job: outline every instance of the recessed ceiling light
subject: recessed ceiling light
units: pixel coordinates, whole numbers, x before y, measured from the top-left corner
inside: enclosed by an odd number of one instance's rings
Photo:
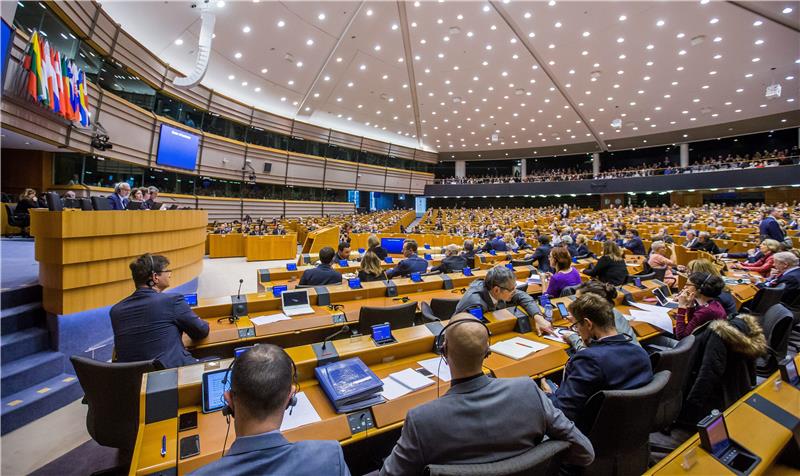
[[[562,27],[562,23],[559,21],[554,24],[555,29],[556,28],[560,28]]]
[[[760,60],[760,58],[756,57],[754,58],[752,58],[751,62],[759,62]]]
[[[242,53],[240,52],[236,52],[234,55],[234,56],[236,59],[240,59],[242,57]]]
[[[179,46],[183,44],[183,40],[180,38],[179,38],[175,40],[174,43]]]
[[[722,37],[721,37],[718,36],[713,39],[714,42],[720,42],[722,41]]]
[[[622,15],[618,17],[619,21],[624,21],[628,18],[624,15]]]
[[[529,38],[531,38],[535,37],[535,33],[533,32],[529,32],[528,35]]]
[[[556,45],[555,44],[551,44],[547,47],[550,49],[554,49]]]
[[[255,92],[260,92],[261,90],[261,88],[259,87],[257,87],[255,88],[254,89]]]
[[[651,66],[655,63],[652,61],[648,61],[646,64],[646,66]]]
[[[365,64],[363,64],[359,66],[359,69],[363,71],[367,68]]]
[[[294,82],[293,80],[289,80],[288,83],[288,85],[292,86],[293,84],[294,86]]]
[[[325,75],[323,78],[324,81],[330,81],[331,77],[329,75]]]
[[[658,20],[656,23],[657,26],[660,27],[664,25],[665,23],[665,21],[663,20]]]
[[[374,51],[379,51],[381,50],[381,46],[376,44],[374,47]]]
[[[757,27],[762,25],[764,23],[760,20],[756,20],[752,25]]]
[[[722,57],[722,55],[720,54],[716,54],[713,58],[716,60],[721,59]]]
[[[283,27],[285,26],[285,22],[284,20],[280,20],[277,22],[277,26],[282,28]]]
[[[488,44],[485,47],[486,50],[492,50],[492,45]]]
[[[654,45],[650,44],[648,45],[647,45],[646,49],[649,50],[650,50],[654,49]]]
[[[704,5],[710,2],[710,0],[701,0],[700,3],[702,5]]]
[[[443,24],[443,19],[439,18],[437,21],[437,24]]]
[[[366,11],[366,15],[368,16],[372,16],[373,12],[373,10],[369,9]]]
[[[296,67],[301,68],[303,66],[303,62],[302,61],[298,61],[296,64]]]
[[[685,34],[681,32],[676,35],[676,37],[680,39],[685,37]]]
[[[715,24],[719,22],[719,19],[715,17],[716,18],[712,18],[709,22],[711,24]]]
[[[749,78],[753,77],[753,73],[747,73],[746,75],[745,73],[745,78]]]
[[[684,67],[682,66],[680,66],[675,69],[678,71],[683,71],[684,69]]]
[[[783,15],[784,14],[788,14],[792,12],[793,10],[792,8],[788,7],[787,7],[782,10]]]
[[[467,32],[467,37],[471,37],[475,34],[471,31]]]
[[[490,7],[487,5],[486,5],[482,8],[483,12],[488,12],[490,11]]]
[[[316,91],[313,95],[314,98],[318,98],[320,95],[321,94],[317,92]]]
[[[228,76],[228,79],[231,80],[235,79],[235,76],[231,74],[231,75]]]
[[[588,55],[589,53],[589,52],[585,50],[580,53],[584,56]]]
[[[619,59],[621,60],[626,59],[626,55],[624,54],[620,54],[618,58]]]
[[[625,41],[623,37],[620,37],[616,39],[617,43],[623,43]]]
[[[243,33],[249,33],[251,31],[251,27],[249,26],[244,26],[242,29]]]
[[[437,57],[441,59],[442,58],[444,58],[444,53],[439,53],[438,52]]]
[[[266,74],[268,71],[268,69],[266,68],[262,68],[261,71],[262,74]]]
[[[312,39],[308,39],[306,42],[306,43],[308,46],[312,46],[314,44],[314,40]]]
[[[287,98],[286,97],[282,97],[280,98],[281,102],[286,102]]]
[[[556,1],[554,0],[550,0],[548,3],[549,7],[550,5],[551,7],[556,5]]]
[[[220,1],[217,1],[216,6],[219,8],[223,8],[226,4],[226,2],[222,0],[218,0]]]
[[[763,39],[759,39],[754,42],[755,45],[761,45],[765,42],[764,41]]]
[[[785,80],[789,81],[795,79],[795,77],[790,75],[791,76],[787,76],[786,75]]]

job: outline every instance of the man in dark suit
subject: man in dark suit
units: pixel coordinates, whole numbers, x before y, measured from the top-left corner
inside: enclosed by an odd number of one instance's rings
[[[778,222],[777,219],[782,216],[782,209],[775,207],[777,208],[769,208],[766,210],[764,219],[759,223],[759,232],[762,240],[766,238],[770,238],[782,243],[785,239],[785,235]]]
[[[129,196],[131,192],[131,186],[126,182],[120,182],[115,185],[114,193],[113,193],[107,197],[110,205],[113,210],[126,210],[129,200]]]
[[[564,462],[584,467],[593,461],[594,453],[590,442],[539,390],[530,378],[491,378],[484,374],[482,368],[483,360],[490,354],[487,328],[470,315],[462,312],[452,318],[444,333],[442,357],[449,367],[452,377],[450,389],[440,398],[411,409],[407,414],[399,440],[380,471],[380,476],[422,474],[426,465],[433,464],[485,463],[507,459],[519,455],[541,443],[544,437],[570,443]]]
[[[569,305],[568,310],[576,331],[584,342],[590,343],[588,347],[574,354],[566,366],[561,386],[554,392],[544,380],[540,381],[542,388],[548,395],[556,406],[583,431],[589,431],[595,416],[587,414],[584,410],[589,398],[600,390],[626,390],[639,388],[649,383],[653,376],[652,369],[647,352],[641,347],[633,343],[630,337],[616,330],[612,305],[604,298],[592,293],[586,293],[579,297]]]
[[[474,244],[473,240],[469,239],[464,241],[463,246],[463,250],[461,255],[466,261],[466,267],[470,267],[470,268],[474,267],[475,259],[475,253]]]
[[[406,257],[398,263],[397,266],[386,271],[386,275],[388,279],[399,276],[402,277],[408,276],[416,272],[423,273],[427,272],[428,262],[417,255],[418,246],[415,240],[409,239],[404,241],[403,250],[403,255]]]
[[[626,239],[623,244],[624,248],[628,249],[635,255],[639,255],[643,256],[646,255],[646,250],[637,230],[629,230],[626,234]]]
[[[148,209],[153,209],[154,203],[157,203],[157,198],[159,193],[159,189],[154,186],[148,186],[147,190],[149,194],[149,198],[145,202]]]
[[[267,344],[258,344],[239,356],[230,372],[231,388],[224,393],[225,402],[230,409],[237,438],[222,457],[190,474],[197,475],[282,475],[305,476],[329,475],[334,476],[349,476],[350,472],[344,460],[342,449],[337,441],[322,441],[308,440],[291,443],[281,434],[280,429],[287,410],[296,402],[293,398],[298,390],[293,384],[295,369],[288,354],[278,346]]]
[[[349,260],[351,250],[349,242],[340,242],[338,245],[338,249],[334,259],[337,264],[339,261],[344,260],[346,261]]]
[[[319,286],[331,284],[341,284],[342,280],[342,274],[332,268],[331,264],[335,253],[332,247],[323,247],[319,253],[320,264],[316,267],[304,271],[298,284],[303,285]]]
[[[800,267],[798,267],[799,259],[794,253],[786,251],[773,254],[773,265],[776,275],[765,282],[758,284],[758,288],[769,287],[774,287],[782,284],[785,286],[784,291],[781,297],[781,302],[785,304],[790,304],[800,296]]]
[[[688,249],[692,249],[692,247],[697,245],[698,241],[699,241],[697,237],[696,231],[692,230],[687,230],[685,236],[686,238],[682,245]]]
[[[450,273],[460,271],[467,266],[467,262],[465,258],[459,254],[458,246],[454,244],[451,244],[446,247],[445,256],[440,265],[431,268],[431,272],[435,272]]]
[[[131,273],[136,289],[133,294],[113,306],[109,312],[114,335],[114,342],[117,362],[132,362],[157,359],[165,368],[177,367],[198,362],[185,348],[181,339],[182,333],[186,333],[190,338],[197,340],[205,338],[209,332],[209,325],[195,314],[180,294],[162,293],[170,286],[171,272],[168,268],[169,262],[165,256],[144,254],[130,264]]]
[[[714,255],[722,253],[716,244],[711,238],[709,232],[703,231],[698,234],[698,238],[693,246],[690,247],[691,250],[696,251],[698,250],[707,252]]]

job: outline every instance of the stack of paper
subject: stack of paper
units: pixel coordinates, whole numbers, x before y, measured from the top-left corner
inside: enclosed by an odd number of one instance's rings
[[[291,318],[287,316],[282,313],[277,314],[269,315],[255,317],[250,319],[253,324],[257,326],[260,325],[268,324],[285,320],[291,320]]]
[[[541,283],[542,279],[541,280],[541,275],[537,274],[533,274],[529,276],[527,280],[528,283]]]
[[[384,385],[382,394],[384,398],[391,400],[411,392],[434,384],[435,382],[429,378],[412,369],[407,369],[402,371],[391,374],[386,378],[382,379]]]
[[[516,360],[523,358],[539,350],[549,347],[545,344],[533,341],[520,337],[514,337],[514,338],[496,343],[489,347],[492,351]]]
[[[669,309],[667,308],[640,303],[633,303],[633,305],[639,309],[632,309],[630,312],[631,319],[648,323],[666,332],[673,332],[673,322],[668,313]]]
[[[313,406],[304,392],[299,392],[297,395],[297,404],[293,407],[291,407],[285,411],[283,420],[281,424],[280,430],[285,431],[297,427],[316,422],[321,421],[321,418]]]
[[[547,334],[542,334],[542,338],[543,338],[557,342],[566,344],[567,343],[561,335],[555,336]]]
[[[435,357],[422,361],[417,361],[421,366],[440,379],[440,380],[448,382],[452,379],[449,367],[442,357]]]

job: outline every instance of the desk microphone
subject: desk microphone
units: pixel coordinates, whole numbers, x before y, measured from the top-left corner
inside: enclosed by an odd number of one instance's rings
[[[329,341],[335,337],[343,333],[349,332],[350,329],[348,325],[344,325],[344,326],[323,340],[323,343],[321,347],[322,350],[325,350],[328,342]]]
[[[408,302],[411,299],[407,296],[402,296],[404,297],[394,298],[393,301],[401,301],[404,303]]]
[[[244,281],[243,278],[240,278],[239,282],[239,286],[237,292],[237,299],[240,299],[241,297],[241,290],[243,282]]]

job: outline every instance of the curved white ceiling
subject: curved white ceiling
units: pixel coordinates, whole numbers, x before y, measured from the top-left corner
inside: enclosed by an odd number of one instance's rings
[[[212,0],[217,17],[212,56],[203,84],[228,96],[269,111],[319,125],[398,144],[446,152],[565,145],[679,130],[798,110],[800,66],[800,2],[676,2],[374,2],[225,2]],[[200,27],[199,12],[188,2],[106,1],[102,7],[139,41],[185,75],[192,70]],[[780,82],[783,90],[780,99],[766,100],[765,87]],[[622,119],[622,128],[611,127],[613,119]]]

